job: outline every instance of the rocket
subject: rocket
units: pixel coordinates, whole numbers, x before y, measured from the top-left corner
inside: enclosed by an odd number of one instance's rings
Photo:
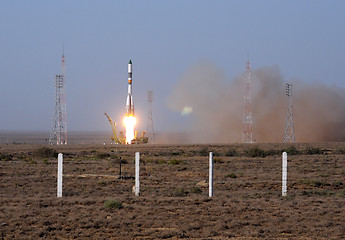
[[[128,92],[126,104],[126,116],[134,116],[134,104],[132,96],[132,61],[130,60],[128,64]]]

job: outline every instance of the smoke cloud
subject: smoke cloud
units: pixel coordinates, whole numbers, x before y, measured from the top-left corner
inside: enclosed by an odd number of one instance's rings
[[[191,123],[188,127],[191,133],[188,137],[188,141],[195,143],[226,143],[241,142],[242,136],[242,124],[244,81],[244,74],[230,81],[225,76],[224,71],[208,61],[201,61],[191,67],[179,81],[167,99],[167,104],[170,109],[190,118]],[[341,88],[331,87],[320,84],[308,84],[298,80],[292,80],[293,88],[292,92],[293,98],[293,110],[296,142],[345,141],[345,90]],[[252,103],[253,125],[253,137],[256,142],[282,142],[284,137],[285,124],[288,102],[285,93],[285,83],[277,66],[273,66],[252,70]]]

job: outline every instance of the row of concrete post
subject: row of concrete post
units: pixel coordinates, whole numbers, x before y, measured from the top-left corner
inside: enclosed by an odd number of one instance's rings
[[[135,156],[135,183],[134,190],[135,196],[139,196],[140,194],[140,153],[136,151]],[[59,152],[58,157],[58,164],[57,185],[57,197],[62,197],[62,189],[63,167],[63,154]],[[287,153],[283,151],[282,158],[282,196],[287,196]],[[211,151],[209,154],[209,197],[213,197],[213,154]]]

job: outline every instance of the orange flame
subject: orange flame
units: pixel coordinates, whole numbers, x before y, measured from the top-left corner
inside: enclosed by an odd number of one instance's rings
[[[134,116],[130,115],[131,116],[126,116],[124,119],[124,124],[126,128],[126,144],[131,144],[131,142],[134,138],[135,133],[134,132],[134,127],[136,123],[136,118]]]

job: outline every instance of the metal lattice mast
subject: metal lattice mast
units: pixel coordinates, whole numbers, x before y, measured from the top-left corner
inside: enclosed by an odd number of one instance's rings
[[[248,58],[247,65],[245,75],[245,87],[244,96],[243,117],[243,128],[242,139],[242,143],[253,143],[252,124],[251,100],[252,99],[251,86],[251,78],[250,63]]]
[[[61,70],[61,74],[59,74],[55,75],[55,113],[52,130],[50,135],[49,144],[66,145],[67,145],[67,132],[66,109],[66,94],[64,85],[65,77],[65,63],[64,52],[62,56]]]
[[[155,137],[153,127],[152,110],[153,95],[153,91],[152,90],[147,92],[148,108],[148,115],[147,130],[147,134],[149,142],[154,143],[155,141]]]
[[[291,143],[295,142],[294,125],[294,121],[292,109],[292,84],[287,83],[286,86],[286,94],[288,98],[288,110],[286,118],[285,132],[284,137],[284,143],[286,143],[291,142]]]

